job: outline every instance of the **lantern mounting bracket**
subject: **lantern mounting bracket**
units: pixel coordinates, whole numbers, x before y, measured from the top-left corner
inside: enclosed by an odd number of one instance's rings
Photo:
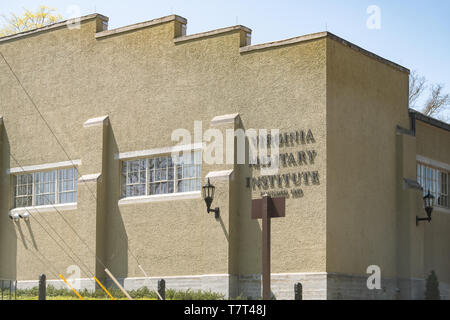
[[[215,214],[215,219],[219,219],[220,215],[220,209],[217,207],[213,209],[209,208],[207,209],[208,211],[208,213],[210,213],[214,212]]]

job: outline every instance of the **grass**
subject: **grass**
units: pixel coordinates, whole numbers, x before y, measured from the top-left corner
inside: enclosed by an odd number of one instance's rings
[[[168,289],[166,292],[166,300],[224,300],[225,296],[222,294],[209,291],[204,291],[178,290]],[[46,299],[49,300],[80,300],[79,299],[74,292],[66,289],[58,289],[48,284],[46,294]],[[128,294],[135,300],[157,300],[158,298],[156,292],[145,287],[140,288],[140,289],[128,291]],[[93,292],[86,290],[79,291],[80,295],[86,300],[111,300],[109,296],[102,290],[97,290]],[[38,300],[38,286],[31,289],[17,289],[16,296],[18,300]],[[118,288],[109,288],[108,290],[115,299],[120,300],[128,300],[124,294]]]

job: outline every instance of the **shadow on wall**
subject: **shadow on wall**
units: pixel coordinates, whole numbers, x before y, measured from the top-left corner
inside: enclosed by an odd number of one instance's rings
[[[120,198],[120,188],[116,187],[120,185],[119,179],[120,175],[120,161],[115,159],[114,155],[118,153],[118,148],[111,122],[108,128],[108,146],[106,154],[107,169],[106,194],[112,197],[107,198],[106,205],[105,252],[105,264],[110,267],[113,274],[123,284],[123,278],[128,277],[128,238],[124,222],[119,209],[118,202]]]
[[[239,234],[238,247],[238,272],[239,276],[244,276],[238,282],[238,296],[250,296],[254,298],[260,298],[262,294],[261,282],[262,264],[262,232],[261,227],[258,221],[251,218],[252,197],[253,195],[251,185],[247,186],[247,177],[251,180],[253,175],[252,168],[248,165],[249,161],[249,144],[248,137],[245,138],[245,154],[246,164],[237,165],[238,186],[237,186],[239,202],[239,207],[241,211],[238,214],[238,230]],[[235,146],[237,144],[235,139]]]
[[[0,128],[0,278],[15,280],[17,275],[16,260],[17,262],[17,243],[19,235],[16,233],[14,222],[10,219],[8,215],[10,207],[10,201],[9,196],[10,184],[9,175],[6,174],[6,170],[11,167],[10,158],[10,147],[9,140],[6,129],[3,124],[0,124],[3,128]]]

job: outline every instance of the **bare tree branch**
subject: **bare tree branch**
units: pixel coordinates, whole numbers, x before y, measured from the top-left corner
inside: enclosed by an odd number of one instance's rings
[[[416,71],[412,71],[410,74],[409,81],[409,107],[411,108],[415,107],[415,104],[417,100],[421,95],[427,86],[425,85],[426,81],[425,77],[419,75]]]
[[[431,89],[431,95],[422,111],[425,115],[432,116],[446,108],[450,106],[450,95],[448,94],[443,94],[442,92],[444,88],[445,87],[441,84],[436,84],[438,85],[433,85]]]

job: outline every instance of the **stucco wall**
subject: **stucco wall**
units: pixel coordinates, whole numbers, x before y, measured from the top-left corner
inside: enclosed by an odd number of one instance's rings
[[[447,299],[450,295],[448,289],[450,282],[450,209],[435,208],[432,214],[432,223],[423,225],[423,230],[425,239],[424,252],[424,277],[428,276],[433,269],[436,273],[441,283],[446,283],[447,287],[441,288],[441,295],[446,293]],[[449,146],[450,132],[430,125],[421,121],[416,121],[417,154],[423,157],[449,165],[450,163],[450,150]]]
[[[448,164],[450,161],[450,149],[448,146],[448,142],[450,135],[449,131],[435,127],[421,121],[417,120],[416,123],[417,152],[418,155],[422,155],[430,159]]]
[[[241,189],[238,207],[232,210],[227,199],[221,199],[220,193],[234,195],[227,186],[218,182],[218,196],[213,205],[220,206],[224,220],[222,224],[206,214],[203,199],[197,199],[141,204],[119,205],[119,161],[113,158],[116,153],[172,146],[170,135],[173,129],[184,128],[193,131],[194,120],[201,120],[205,130],[214,116],[239,112],[244,128],[292,130],[312,129],[317,142],[314,146],[318,154],[314,168],[320,172],[321,184],[305,191],[305,198],[287,201],[287,217],[273,222],[272,267],[274,272],[319,272],[325,269],[325,190],[326,180],[325,159],[325,38],[284,47],[240,53],[238,48],[245,43],[245,32],[239,29],[208,37],[174,43],[174,35],[179,35],[179,22],[173,21],[133,31],[95,39],[98,23],[94,19],[82,22],[81,29],[70,30],[63,28],[1,43],[0,48],[71,158],[82,160],[79,175],[93,174],[102,169],[102,181],[80,189],[78,209],[73,212],[61,212],[83,237],[118,277],[142,276],[130,249],[150,275],[155,276],[237,273],[254,275],[260,273],[260,224],[250,219],[250,194],[243,181],[251,172],[243,165],[240,181],[234,181],[234,190]],[[0,111],[5,118],[6,145],[23,166],[68,160],[65,155],[3,63],[1,63],[2,102]],[[32,218],[27,228],[23,221],[15,225],[4,219],[1,230],[11,230],[31,241],[34,236],[37,248],[65,275],[67,266],[74,264]],[[30,247],[26,248],[22,239],[16,240],[11,236],[1,244],[8,249],[10,261],[17,261],[17,279],[35,279],[44,268],[37,269]],[[45,217],[87,265],[83,269],[100,272],[100,266],[57,213],[46,213]],[[99,155],[94,151],[97,141],[82,125],[86,120],[103,115],[110,116],[103,147]],[[230,221],[240,227],[231,235],[240,245],[228,246],[226,237]],[[224,167],[203,165],[202,175]],[[9,191],[9,177],[3,177],[2,184]],[[12,206],[3,203],[2,218]],[[99,193],[99,199],[95,200],[89,188]],[[18,166],[7,159],[5,168]],[[7,265],[15,277],[15,263]],[[235,265],[229,265],[229,256],[235,256]],[[106,218],[102,227],[98,217],[104,214]],[[103,167],[97,163],[106,152]],[[105,192],[105,200],[101,200],[101,192]],[[19,123],[27,125],[25,131]],[[230,220],[228,214],[237,215]]]
[[[318,171],[320,184],[302,185],[303,197],[286,199],[286,217],[272,220],[272,270],[285,297],[295,281],[306,281],[312,297],[327,297],[326,282],[336,289],[328,298],[341,297],[339,281],[359,286],[369,265],[379,265],[385,279],[423,275],[423,254],[448,251],[447,244],[433,237],[435,245],[423,244],[424,235],[412,224],[421,199],[415,190],[403,190],[402,178],[414,178],[416,138],[396,135],[396,127],[410,128],[407,110],[408,72],[356,49],[330,35],[313,36],[279,45],[243,47],[248,30],[241,26],[197,37],[181,37],[181,21],[176,18],[131,31],[99,36],[102,16],[83,20],[81,29],[69,30],[63,27],[0,43],[0,48],[65,149],[66,155],[11,74],[5,63],[0,62],[0,115],[4,116],[1,153],[0,195],[1,277],[33,280],[44,271],[51,280],[57,277],[48,267],[67,275],[67,266],[78,264],[83,268],[82,278],[91,278],[94,272],[102,278],[105,265],[119,278],[143,277],[139,264],[153,277],[171,277],[204,286],[202,275],[211,275],[221,281],[220,287],[236,295],[248,290],[230,282],[249,282],[251,289],[259,282],[261,270],[261,224],[250,217],[251,199],[260,197],[263,191],[278,191],[282,188],[263,190],[247,186],[246,179],[261,176],[260,170],[244,165],[202,165],[202,182],[210,171],[233,169],[232,179],[215,181],[217,196],[212,207],[220,207],[222,217],[218,220],[208,213],[201,198],[120,205],[120,164],[118,153],[173,146],[170,135],[174,129],[183,128],[193,132],[194,121],[202,121],[203,130],[212,127],[211,120],[216,116],[239,113],[239,129],[279,129],[281,133],[311,129],[315,142],[282,147],[281,154],[315,150],[315,163],[282,167],[279,174]],[[7,216],[11,206],[11,177],[5,174],[6,169],[19,166],[8,154],[13,153],[22,166],[66,161],[68,157],[81,160],[79,175],[100,174],[99,178],[86,184],[79,183],[78,210],[46,213],[26,222],[12,223]],[[447,151],[428,150],[423,141],[430,132],[419,127],[416,153],[449,161]],[[83,128],[85,120],[108,115],[107,123],[95,128]],[[442,274],[449,262],[427,259],[425,269],[432,266]],[[69,257],[42,228],[38,221],[58,240],[55,230],[65,240],[58,243],[69,252]],[[446,216],[437,216],[438,225],[437,235],[448,229]],[[62,217],[68,220],[84,240],[77,238]],[[401,259],[411,263],[411,269],[398,268]],[[49,261],[43,264],[36,260],[42,253]],[[449,140],[438,133],[439,145]],[[387,293],[395,292],[395,287],[389,287]]]
[[[408,88],[408,73],[404,72],[371,58],[332,39],[328,39],[327,44],[327,170],[327,271],[350,274],[363,275],[369,265],[379,265],[383,276],[390,277],[395,276],[396,209],[397,186],[396,173],[396,126],[409,127],[407,108]]]

